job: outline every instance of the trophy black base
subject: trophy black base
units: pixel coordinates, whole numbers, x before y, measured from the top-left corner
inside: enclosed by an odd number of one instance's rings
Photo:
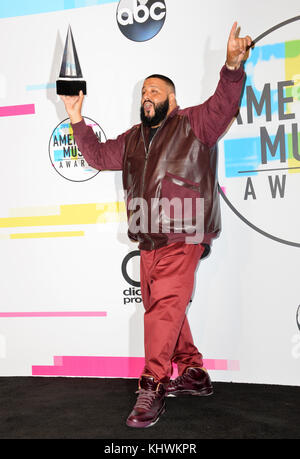
[[[82,90],[84,95],[86,95],[86,82],[82,80],[57,80],[56,83],[56,91],[58,95],[63,95],[72,96],[79,95],[80,90]]]

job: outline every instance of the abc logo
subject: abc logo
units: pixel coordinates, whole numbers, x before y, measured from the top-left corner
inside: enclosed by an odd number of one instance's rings
[[[166,6],[164,0],[120,0],[117,11],[117,20],[119,28],[123,34],[125,36],[129,39],[135,41],[140,42],[149,40],[158,34],[164,24],[166,15]]]

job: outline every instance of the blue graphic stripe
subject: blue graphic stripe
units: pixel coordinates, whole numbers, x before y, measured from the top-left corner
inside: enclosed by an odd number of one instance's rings
[[[254,138],[247,138],[228,140],[224,141],[225,170],[225,176],[228,178],[236,177],[240,177],[242,175],[238,171],[251,170],[257,170],[259,165],[261,162],[260,141],[260,137]],[[257,175],[257,172],[253,172],[246,175]]]
[[[251,65],[255,66],[261,61],[269,61],[272,59],[285,59],[285,42],[280,42],[282,43],[278,43],[256,47],[252,50],[249,57],[246,62],[246,65]]]
[[[224,141],[225,176],[228,178],[257,175],[257,172],[248,172],[249,171],[255,171],[261,168],[261,141],[260,137],[254,137],[250,138],[246,138],[227,140]],[[278,145],[277,151],[274,158],[269,152],[267,147],[267,162],[280,160],[280,149]],[[288,151],[288,137],[285,135],[286,151]],[[275,136],[270,135],[270,140],[274,145]],[[245,171],[248,173],[240,173]]]
[[[64,156],[64,151],[62,150],[55,150],[54,153],[54,161],[57,162],[61,161],[65,159]]]
[[[77,8],[113,3],[118,3],[119,0],[1,0],[0,5],[0,18],[4,18],[21,16],[38,14]]]
[[[257,64],[261,62],[266,62],[272,59],[282,59],[284,66],[285,54],[285,44],[283,41],[282,43],[278,43],[259,47],[255,47],[251,52],[249,57],[245,64],[246,80],[245,86],[252,86],[257,101],[261,101],[260,100],[262,92],[256,88],[254,82],[253,78],[254,74],[254,69]],[[271,109],[272,113],[277,112],[277,89],[271,89]],[[241,106],[244,107],[247,105],[246,94],[245,90],[241,102]],[[255,110],[253,108],[254,117],[258,116]],[[260,116],[265,114],[265,106],[262,112]]]
[[[32,85],[27,85],[26,88],[27,91],[41,90],[46,89],[55,89],[56,87],[56,83],[48,83],[44,84]]]

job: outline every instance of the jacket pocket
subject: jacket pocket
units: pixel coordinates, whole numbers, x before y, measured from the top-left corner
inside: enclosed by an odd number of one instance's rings
[[[200,183],[194,182],[182,177],[166,172],[164,179],[163,177],[163,182],[167,183],[168,182],[173,183],[173,184],[183,188],[182,192],[185,193],[184,189],[192,191],[191,192],[191,195],[196,195],[192,192],[195,192],[199,197],[200,195]],[[179,188],[178,191],[180,193]]]
[[[171,232],[192,234],[203,230],[204,201],[201,197],[200,192],[200,184],[175,175],[167,172],[162,180],[161,189],[161,220],[164,226],[169,226]]]

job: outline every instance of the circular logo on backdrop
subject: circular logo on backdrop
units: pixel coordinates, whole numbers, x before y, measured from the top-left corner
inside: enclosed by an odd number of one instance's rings
[[[298,122],[300,115],[300,42],[299,27],[300,15],[273,27],[254,40],[255,46],[245,64],[246,79],[237,120],[231,127],[225,138],[220,144],[219,177],[220,193],[233,212],[254,230],[275,241],[300,248],[299,192],[300,186],[300,126]]]
[[[128,270],[128,262],[137,256],[140,256],[140,251],[138,250],[136,250],[127,254],[123,260],[121,267],[122,274],[127,283],[135,287],[140,287],[140,281],[138,280],[136,280],[131,277],[133,275],[129,275]]]
[[[130,286],[123,291],[123,304],[126,305],[134,304],[142,302],[141,289],[140,290],[141,283],[138,279],[140,270],[139,265],[135,259],[135,257],[140,257],[140,250],[134,250],[126,255],[123,260],[121,267],[122,274],[125,280]],[[129,261],[131,266],[128,267]]]
[[[160,31],[164,25],[166,14],[166,5],[164,0],[120,0],[117,10],[117,22],[120,30],[124,36],[133,41],[141,42],[149,40],[156,36]]]
[[[89,180],[96,176],[99,172],[99,171],[89,166],[85,160],[76,143],[73,135],[73,131],[69,117],[60,123],[53,131],[49,143],[49,154],[51,162],[55,170],[65,179],[76,182],[81,182]],[[106,142],[106,137],[101,127],[93,120],[87,117],[83,117],[87,125],[92,127],[93,130],[98,138],[99,142]]]

